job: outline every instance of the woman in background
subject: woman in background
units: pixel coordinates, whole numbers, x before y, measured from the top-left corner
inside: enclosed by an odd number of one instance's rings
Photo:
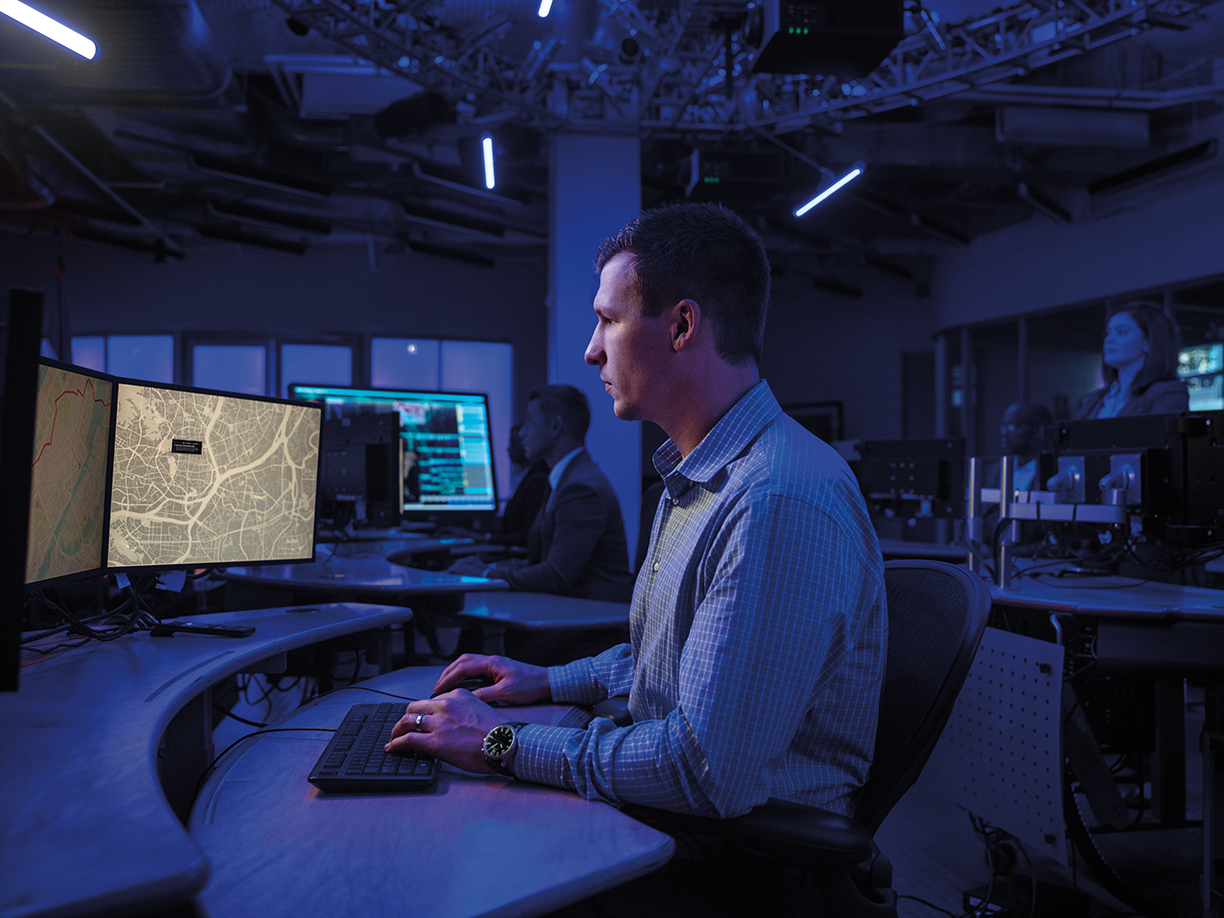
[[[1176,375],[1178,354],[1176,329],[1162,310],[1150,303],[1132,302],[1120,306],[1108,320],[1103,347],[1103,374],[1107,386],[1089,393],[1076,419],[1089,419],[1152,414],[1172,414],[1188,410],[1188,391]]]

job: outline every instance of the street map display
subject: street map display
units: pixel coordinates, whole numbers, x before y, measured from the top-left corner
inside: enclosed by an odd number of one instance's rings
[[[105,495],[113,382],[108,380],[40,364],[33,457],[26,577],[27,583],[96,570],[102,566]]]
[[[318,407],[122,383],[118,387],[107,567],[239,564],[310,559],[313,549],[320,426]]]

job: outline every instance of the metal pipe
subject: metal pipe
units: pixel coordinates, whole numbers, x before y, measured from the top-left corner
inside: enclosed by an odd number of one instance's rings
[[[1013,480],[1017,457],[1006,455],[1001,458],[1000,469],[1000,495],[998,525],[1003,526],[1005,522],[1009,521],[1014,492]],[[1011,533],[1005,529],[998,540],[998,549],[996,557],[996,583],[1003,589],[1013,589],[1011,567],[1014,556],[1014,546],[1011,539]]]

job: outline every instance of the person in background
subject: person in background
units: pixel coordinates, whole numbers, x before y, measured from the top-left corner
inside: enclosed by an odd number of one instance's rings
[[[1146,302],[1131,302],[1118,307],[1108,320],[1103,347],[1103,373],[1106,385],[1088,395],[1076,417],[1077,420],[1156,414],[1172,414],[1188,410],[1189,398],[1185,385],[1176,377],[1178,352],[1176,328],[1160,308]]]
[[[1008,407],[1004,414],[1000,429],[1002,454],[1018,457],[1012,484],[1016,490],[1041,490],[1042,484],[1036,480],[1037,458],[1041,451],[1040,428],[1053,424],[1052,414],[1044,405],[1034,402],[1017,402]],[[986,473],[986,486],[999,487],[999,463],[993,463]]]
[[[492,534],[490,540],[494,545],[527,547],[529,529],[545,499],[549,490],[548,476],[549,472],[547,464],[541,459],[528,460],[520,435],[521,427],[520,423],[511,429],[509,445],[509,458],[517,474],[512,494],[507,501],[500,519],[500,529]]]
[[[525,418],[519,428],[526,459],[546,465],[550,489],[529,530],[527,560],[513,559],[486,565],[472,557],[452,564],[448,571],[505,580],[511,590],[550,593],[615,602],[629,602],[633,589],[624,524],[618,500],[612,486],[585,449],[585,436],[591,419],[587,396],[571,385],[545,385],[531,392]]]

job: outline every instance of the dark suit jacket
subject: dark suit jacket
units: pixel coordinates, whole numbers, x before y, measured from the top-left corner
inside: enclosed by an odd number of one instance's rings
[[[1153,383],[1140,396],[1131,396],[1123,406],[1117,417],[1157,414],[1175,414],[1188,410],[1188,392],[1184,384],[1179,380],[1166,380]],[[1075,419],[1094,419],[1108,389],[1107,387],[1095,391],[1089,394]]]
[[[527,547],[530,528],[549,492],[548,477],[548,468],[541,460],[530,466],[518,483],[513,493],[506,503],[500,522],[500,531],[492,534],[491,542],[499,545]]]
[[[619,503],[610,483],[584,449],[570,461],[550,499],[542,506],[529,531],[527,565],[507,572],[505,576],[512,590],[553,593],[607,601],[628,602],[632,596],[633,578],[629,569],[626,535]]]

